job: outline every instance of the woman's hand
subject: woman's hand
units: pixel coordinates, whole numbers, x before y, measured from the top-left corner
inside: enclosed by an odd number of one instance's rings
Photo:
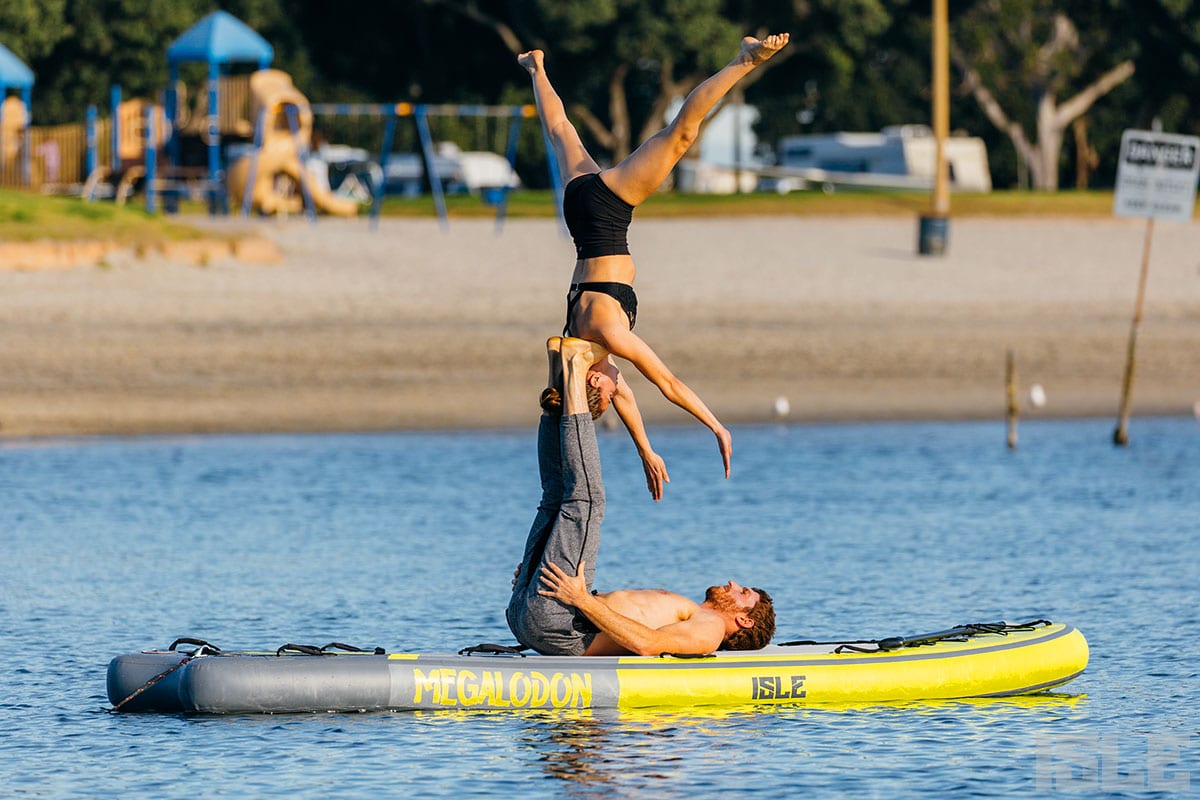
[[[664,460],[653,451],[647,451],[641,455],[643,467],[647,483],[647,487],[655,503],[662,499],[664,484],[670,482]]]
[[[554,563],[549,561],[542,571],[541,582],[547,588],[538,590],[540,595],[554,598],[567,605],[578,608],[590,598],[585,579],[585,571],[586,561],[581,560],[576,576],[570,576]]]
[[[714,432],[718,442],[718,446],[722,456],[726,479],[730,478],[731,466],[731,453],[732,449],[731,434],[723,426],[719,426]]]

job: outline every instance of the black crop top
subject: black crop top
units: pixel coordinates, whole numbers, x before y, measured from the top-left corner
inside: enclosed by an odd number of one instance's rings
[[[632,219],[633,206],[618,197],[602,180],[598,172],[579,176],[569,182],[564,190],[563,201],[564,219],[576,246],[577,258],[582,259],[611,255],[629,255],[627,232]]]

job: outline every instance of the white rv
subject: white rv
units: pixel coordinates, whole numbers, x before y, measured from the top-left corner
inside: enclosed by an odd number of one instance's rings
[[[776,191],[785,192],[814,184],[830,189],[840,185],[872,187],[924,189],[932,186],[934,175],[935,140],[929,128],[921,124],[889,127],[878,133],[836,133],[785,137],[779,141],[775,167],[761,170]],[[991,188],[986,149],[979,137],[951,136],[946,141],[946,157],[949,163],[951,187],[955,190],[989,192]]]

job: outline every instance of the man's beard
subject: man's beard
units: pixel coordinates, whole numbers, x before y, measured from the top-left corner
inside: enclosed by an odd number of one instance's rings
[[[746,610],[739,606],[733,598],[727,586],[713,586],[706,589],[705,602],[719,612],[737,614],[744,614]]]

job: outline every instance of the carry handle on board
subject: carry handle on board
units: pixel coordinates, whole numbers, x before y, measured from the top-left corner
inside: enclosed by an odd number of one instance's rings
[[[332,642],[321,647],[310,645],[290,643],[284,644],[276,650],[275,655],[280,656],[286,653],[314,656],[339,655],[331,651],[336,649],[351,653],[364,653],[376,655],[386,655],[386,650],[381,647],[366,649],[338,642]]]
[[[168,648],[168,652],[175,652],[178,645],[183,644],[196,645],[199,649],[194,655],[216,654],[220,654],[222,649],[208,642],[201,639],[188,637],[179,637]]]

